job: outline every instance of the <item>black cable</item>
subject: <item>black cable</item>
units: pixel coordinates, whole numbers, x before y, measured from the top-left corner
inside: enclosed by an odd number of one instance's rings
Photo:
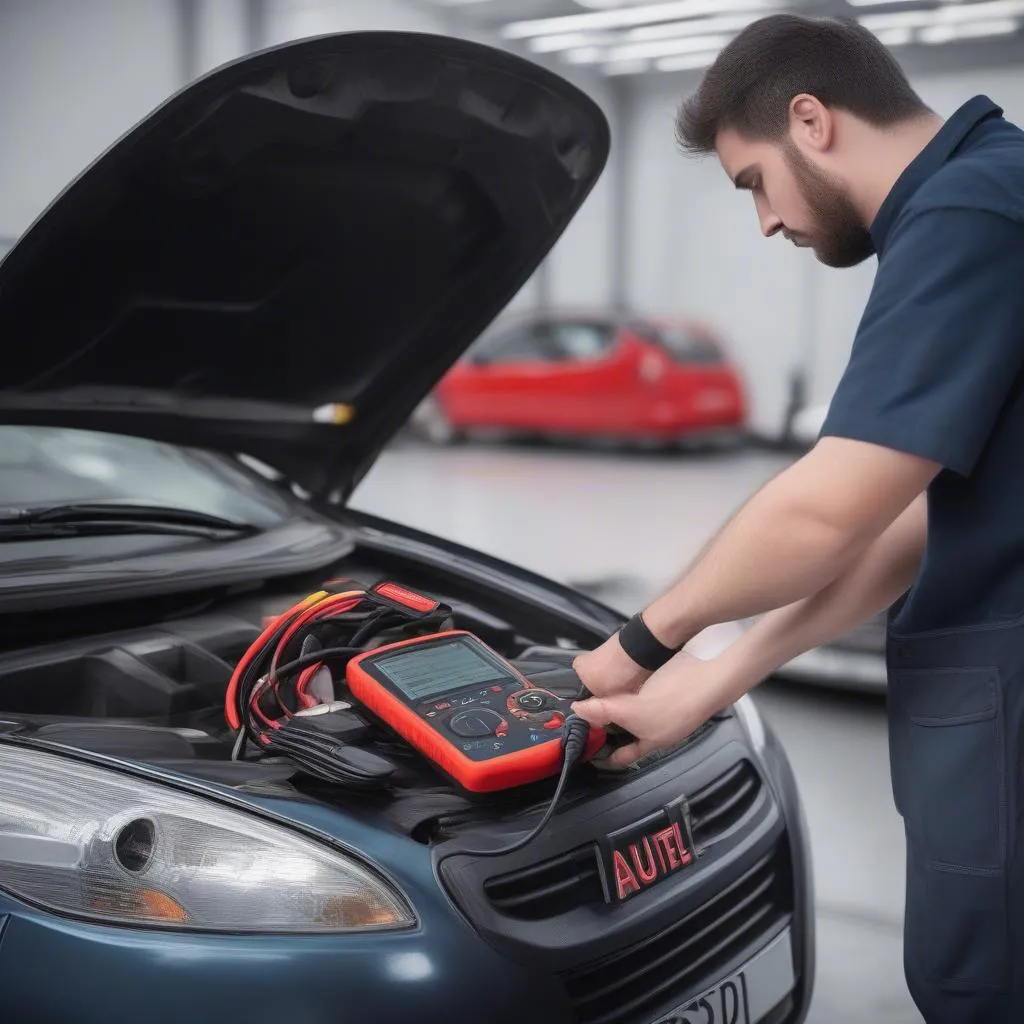
[[[572,768],[578,762],[586,747],[590,727],[588,722],[578,716],[570,714],[564,722],[565,730],[562,742],[563,763],[556,788],[548,807],[541,819],[531,832],[521,839],[511,844],[502,847],[486,850],[458,850],[456,855],[482,857],[501,856],[515,852],[525,847],[541,833],[551,819],[563,792]]]
[[[362,648],[348,647],[335,647],[322,649],[300,657],[278,668],[277,677],[299,671],[312,665],[332,659],[343,658],[350,658],[362,652]],[[247,740],[257,743],[263,731],[252,727],[249,712],[249,706],[251,694],[258,680],[254,680],[245,690],[240,686],[239,698],[241,721],[240,739],[236,740],[235,748],[232,755],[232,760],[240,760],[244,752]]]

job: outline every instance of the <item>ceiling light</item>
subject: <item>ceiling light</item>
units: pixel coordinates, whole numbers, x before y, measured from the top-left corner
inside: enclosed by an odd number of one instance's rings
[[[649,69],[650,62],[646,60],[631,60],[629,61],[623,61],[613,62],[606,64],[602,67],[602,72],[608,76],[615,76],[639,74],[644,72]]]
[[[920,42],[935,45],[957,40],[975,39],[1006,35],[1016,32],[1019,24],[1015,19],[992,19],[994,20],[981,21],[958,24],[942,24],[929,26],[921,29],[917,37]]]
[[[846,0],[850,5],[856,7],[863,7],[888,5],[902,3],[915,3],[919,0]],[[958,2],[958,0],[939,0],[940,3],[951,3]]]
[[[572,49],[565,53],[564,58],[567,62],[574,64],[595,64],[600,63],[608,58],[608,51],[604,48],[592,46]]]
[[[535,36],[560,34],[567,32],[622,28],[704,15],[715,15],[731,11],[766,11],[778,6],[776,0],[675,0],[671,2],[613,9],[583,14],[515,22],[503,26],[501,33],[507,39],[523,39]]]
[[[730,37],[725,35],[706,35],[678,39],[660,40],[620,45],[602,49],[595,47],[569,51],[567,58],[573,63],[591,63],[656,58],[678,54],[699,52],[703,50],[719,49],[729,42]]]
[[[528,40],[528,47],[534,52],[541,53],[554,52],[578,47],[596,45],[615,42],[620,37],[613,34],[590,33],[584,32],[573,32],[555,35],[538,37]]]
[[[658,71],[666,72],[692,70],[710,66],[720,52],[716,50],[707,50],[695,53],[664,57],[657,60],[654,65]]]
[[[605,10],[624,7],[631,5],[637,5],[649,3],[649,0],[574,0],[577,6],[583,7],[593,10]]]
[[[915,28],[955,22],[972,22],[994,18],[1007,18],[1024,14],[1024,0],[989,0],[981,3],[959,4],[938,9],[902,11],[863,16],[857,19],[861,25],[872,31],[883,29],[901,27]]]
[[[739,31],[762,16],[760,12],[756,14],[740,14],[712,17],[705,17],[654,25],[647,25],[629,30],[625,35],[630,41],[636,41],[675,38],[709,32],[720,32]]]
[[[906,27],[898,27],[894,28],[884,29],[875,33],[876,37],[882,44],[888,47],[894,47],[907,45],[913,42],[914,38],[913,29]]]

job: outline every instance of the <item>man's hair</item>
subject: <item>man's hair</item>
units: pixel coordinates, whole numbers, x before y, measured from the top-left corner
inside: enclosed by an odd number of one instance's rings
[[[723,49],[705,75],[698,91],[681,105],[676,118],[676,140],[685,152],[700,154],[714,152],[717,134],[726,127],[751,140],[780,142],[788,135],[790,101],[802,92],[813,96],[829,108],[845,110],[876,127],[886,127],[922,116],[930,111],[913,89],[893,55],[872,33],[853,21],[781,14],[768,16],[751,23]]]

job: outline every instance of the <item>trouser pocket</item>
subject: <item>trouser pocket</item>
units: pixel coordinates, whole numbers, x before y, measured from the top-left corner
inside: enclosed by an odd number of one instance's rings
[[[1007,899],[1008,791],[1006,744],[1000,674],[996,668],[890,668],[889,693],[890,746],[894,799],[907,827],[906,967],[946,986],[1007,988],[1012,977]]]

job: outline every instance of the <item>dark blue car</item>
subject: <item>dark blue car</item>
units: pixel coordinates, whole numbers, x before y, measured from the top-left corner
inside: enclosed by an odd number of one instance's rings
[[[564,80],[507,53],[443,37],[376,33],[314,39],[253,55],[195,82],[120,140],[67,188],[0,263],[0,746],[0,1020],[13,1023],[478,1024],[790,1024],[804,1020],[814,977],[810,873],[800,805],[785,755],[746,698],[678,746],[616,773],[599,756],[577,767],[549,825],[520,851],[492,858],[462,851],[497,848],[529,833],[552,800],[551,780],[472,799],[378,722],[364,741],[396,769],[387,786],[369,791],[328,783],[285,755],[243,750],[225,718],[225,696],[234,667],[270,618],[334,577],[396,581],[449,605],[452,627],[473,632],[535,682],[571,694],[573,653],[595,646],[623,622],[620,614],[576,592],[453,543],[349,510],[347,497],[412,410],[529,277],[599,178],[610,140],[598,107]]]

